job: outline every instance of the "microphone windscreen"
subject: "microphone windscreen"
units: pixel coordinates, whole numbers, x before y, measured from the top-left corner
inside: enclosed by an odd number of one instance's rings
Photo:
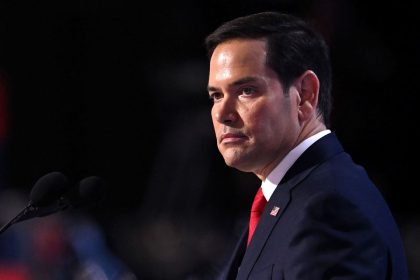
[[[91,176],[81,180],[75,190],[76,192],[75,194],[71,195],[70,200],[70,204],[74,207],[95,203],[99,201],[103,197],[104,193],[105,182],[101,177],[95,176]]]
[[[52,172],[43,176],[39,179],[37,181],[32,189],[30,193],[30,204],[34,206],[45,206],[50,204],[58,199],[69,187],[69,183],[66,176],[59,172]]]

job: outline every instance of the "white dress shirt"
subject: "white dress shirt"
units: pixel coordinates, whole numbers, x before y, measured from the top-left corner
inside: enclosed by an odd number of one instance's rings
[[[275,190],[278,184],[279,184],[286,173],[295,162],[303,153],[307,149],[314,143],[321,138],[328,134],[332,132],[328,129],[320,132],[308,138],[303,141],[288,153],[284,158],[271,172],[263,182],[261,186],[263,191],[264,196],[266,199],[268,201]]]

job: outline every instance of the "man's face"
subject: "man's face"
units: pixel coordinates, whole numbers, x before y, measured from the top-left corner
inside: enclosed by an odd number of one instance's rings
[[[261,178],[266,176],[294,146],[299,132],[298,112],[299,96],[291,86],[288,97],[284,95],[283,87],[274,71],[266,66],[266,43],[262,40],[230,40],[217,46],[210,60],[210,67],[208,88],[210,96],[214,103],[211,112],[218,148],[227,165],[246,172],[252,172]]]

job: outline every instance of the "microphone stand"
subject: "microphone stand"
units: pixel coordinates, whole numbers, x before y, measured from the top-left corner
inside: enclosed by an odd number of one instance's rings
[[[54,213],[60,211],[64,210],[70,207],[71,205],[67,199],[63,197],[61,197],[56,201],[49,205],[40,207],[41,206],[35,206],[31,203],[18,213],[19,214],[3,226],[0,230],[0,234],[2,233],[12,225],[19,222],[36,217],[41,217],[49,215]]]
[[[7,223],[1,227],[0,232],[0,234],[4,232],[6,230],[12,225],[22,220],[28,219],[34,217],[37,209],[39,208],[30,204],[29,205],[19,212],[17,216],[16,216]]]

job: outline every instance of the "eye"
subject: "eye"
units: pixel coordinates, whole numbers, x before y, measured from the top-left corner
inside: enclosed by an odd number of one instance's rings
[[[252,95],[256,93],[256,89],[252,87],[244,87],[246,88],[242,88],[240,92],[240,94],[244,96],[248,96]]]
[[[213,92],[209,93],[209,97],[211,101],[212,100],[214,102],[215,102],[223,98],[223,94],[220,92]]]

